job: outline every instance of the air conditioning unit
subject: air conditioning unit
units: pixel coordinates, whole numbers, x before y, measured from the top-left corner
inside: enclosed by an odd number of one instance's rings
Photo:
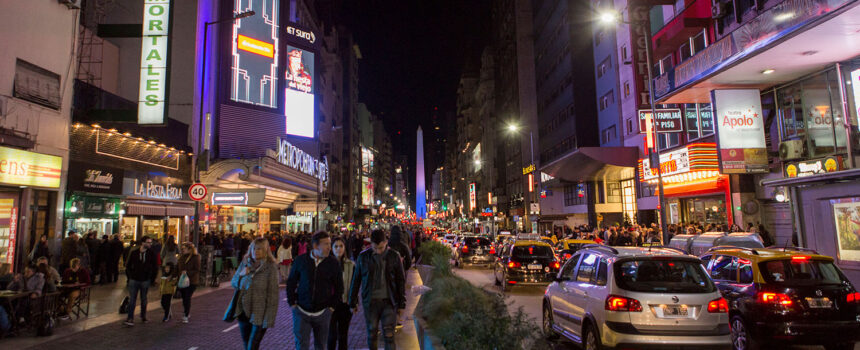
[[[69,9],[80,9],[82,0],[58,0],[59,3],[62,4],[66,5]]]
[[[779,150],[779,155],[782,160],[790,160],[799,159],[803,157],[805,144],[803,140],[787,140],[780,143]]]
[[[715,19],[719,19],[728,15],[727,6],[728,3],[719,1],[715,1],[712,5],[712,18]]]

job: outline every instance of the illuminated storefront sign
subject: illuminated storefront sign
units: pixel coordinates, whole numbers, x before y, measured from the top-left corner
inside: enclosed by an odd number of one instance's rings
[[[827,157],[827,158],[791,163],[786,165],[785,172],[786,177],[792,178],[797,177],[802,177],[838,171],[844,169],[843,157]]]
[[[314,79],[314,53],[294,46],[287,46],[287,69],[285,74],[286,84],[284,109],[286,121],[286,134],[313,138],[315,133],[315,100],[313,83]]]
[[[665,152],[660,155],[660,166],[664,183],[681,183],[689,181],[694,181],[711,178],[719,176],[718,167],[717,151],[714,143],[697,143],[669,152]],[[648,158],[640,160],[640,181],[652,183],[656,183],[658,178],[657,169],[650,166],[650,161]]]
[[[527,165],[529,166],[523,168],[523,175],[525,175],[535,171],[536,168],[534,164]]]
[[[0,183],[13,185],[30,186],[53,188],[59,188],[63,162],[62,157],[42,154],[4,147],[0,147]]]
[[[171,0],[144,0],[144,16],[142,32],[142,42],[140,70],[140,78],[138,108],[138,124],[163,124],[167,105],[168,71],[167,64],[169,57],[168,46],[170,23],[170,14]]]
[[[211,200],[211,205],[247,205],[249,196],[247,192],[238,192],[236,193],[212,193]]]
[[[277,161],[282,164],[300,171],[305,174],[309,175],[321,180],[325,184],[327,184],[328,178],[328,163],[326,157],[323,157],[322,161],[318,160],[311,155],[296,147],[285,139],[277,138],[278,145],[277,152]]]
[[[474,210],[477,206],[477,205],[476,182],[475,184],[474,182],[469,184],[469,207],[470,211]]]
[[[263,1],[241,0],[234,0],[233,14],[249,11],[254,11],[255,15],[233,21],[232,32],[230,97],[232,101],[270,108],[277,108],[277,94],[279,62],[279,22],[280,0]]]
[[[758,89],[735,89],[733,90],[711,90],[711,97],[715,112],[715,117],[721,172],[725,174],[768,173],[767,154],[764,133],[764,124],[761,103],[760,93]]]
[[[166,176],[162,173],[146,173],[131,171],[125,171],[123,182],[123,195],[151,199],[178,200],[186,200],[188,187],[185,181],[177,178]]]
[[[681,109],[656,109],[657,121],[656,119],[658,133],[677,132],[683,132]],[[648,124],[652,125],[651,113],[650,109],[638,110],[640,129],[640,133],[645,133],[649,128]]]

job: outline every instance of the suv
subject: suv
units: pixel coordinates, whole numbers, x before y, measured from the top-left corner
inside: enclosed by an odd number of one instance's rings
[[[455,265],[462,268],[466,264],[473,264],[490,265],[494,263],[496,251],[491,242],[487,237],[479,236],[468,236],[463,238],[462,243],[454,252]]]
[[[545,285],[551,283],[554,275],[558,272],[560,265],[551,246],[545,242],[529,240],[517,240],[513,244],[501,251],[500,257],[495,261],[494,274],[495,284],[502,287],[505,292],[515,285]]]
[[[674,248],[662,247],[639,248],[635,247],[610,247],[599,245],[585,245],[568,260],[546,290],[543,300],[543,331],[548,338],[555,338],[562,335],[588,349],[599,349],[604,347],[635,348],[647,347],[661,349],[687,347],[699,349],[708,348],[726,348],[730,343],[728,306],[702,265],[699,259]]]
[[[774,344],[809,344],[824,345],[828,349],[854,349],[854,343],[860,340],[860,294],[835,264],[833,258],[821,255],[812,250],[797,248],[771,248],[755,249],[723,246],[712,248],[701,257],[715,283],[728,302],[733,344],[733,349],[742,350],[770,347]]]

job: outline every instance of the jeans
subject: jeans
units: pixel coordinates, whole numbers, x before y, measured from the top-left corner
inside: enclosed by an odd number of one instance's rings
[[[196,287],[195,285],[189,285],[189,287],[183,288],[178,289],[181,296],[184,310],[184,316],[189,317],[190,315],[191,299]]]
[[[346,350],[348,345],[348,333],[351,319],[353,315],[348,305],[344,303],[340,303],[332,314],[328,338],[328,350]]]
[[[140,299],[141,307],[140,314],[142,319],[146,319],[147,295],[150,284],[150,281],[140,281],[129,279],[128,282],[129,295],[128,316],[126,320],[133,321],[138,291],[140,294]]]
[[[172,294],[162,294],[161,299],[161,305],[164,312],[164,317],[162,318],[166,320],[171,310]]]
[[[249,318],[243,313],[237,317],[241,336],[243,341],[245,350],[258,350],[263,337],[265,334],[267,329],[262,327],[251,324]]]
[[[382,299],[382,300],[375,299],[370,302],[369,308],[365,308],[364,312],[366,323],[368,349],[378,349],[378,343],[379,323],[382,322],[382,332],[385,345],[385,350],[395,350],[396,348],[394,341],[395,330],[397,318],[396,310],[389,300]]]
[[[310,350],[310,339],[311,331],[313,331],[314,341],[314,350],[324,350],[329,332],[330,320],[333,312],[327,307],[320,316],[309,316],[298,309],[298,305],[292,308],[293,318],[293,328],[296,345],[296,349],[303,350]]]

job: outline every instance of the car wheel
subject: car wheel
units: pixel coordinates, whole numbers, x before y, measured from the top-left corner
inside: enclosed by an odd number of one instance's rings
[[[553,323],[552,312],[551,307],[546,303],[543,308],[543,321],[542,323],[544,336],[549,340],[554,340],[558,339],[559,335],[552,329]]]
[[[732,346],[733,350],[758,350],[760,347],[758,343],[752,336],[744,320],[739,316],[733,316],[730,323]]]
[[[840,344],[835,344],[825,345],[825,349],[828,350],[852,350],[856,347],[854,343],[842,343]]]
[[[602,346],[599,335],[595,329],[594,326],[589,323],[585,328],[583,332],[583,341],[582,348],[585,350],[598,350],[602,349]]]

